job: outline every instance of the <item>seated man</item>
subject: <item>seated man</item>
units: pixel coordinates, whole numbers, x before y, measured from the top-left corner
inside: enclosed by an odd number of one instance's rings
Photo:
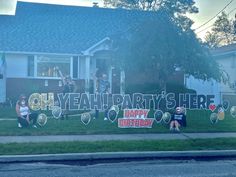
[[[175,113],[171,115],[173,116],[171,118],[170,129],[171,131],[175,131],[179,132],[180,131],[179,127],[180,129],[180,126],[186,127],[186,116],[183,109],[181,107],[177,107]]]
[[[36,128],[37,128],[36,124],[38,115],[36,114],[38,113],[30,113],[30,109],[27,104],[25,95],[21,95],[19,98],[19,99],[16,104],[16,110],[18,122],[18,127],[20,128],[24,127],[28,127],[29,126],[31,121],[33,121],[33,127]]]

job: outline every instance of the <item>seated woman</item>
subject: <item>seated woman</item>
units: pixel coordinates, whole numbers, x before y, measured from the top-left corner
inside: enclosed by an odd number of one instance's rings
[[[176,113],[172,114],[170,126],[170,131],[175,131],[179,132],[181,130],[179,129],[181,126],[186,127],[186,116],[183,109],[181,107],[177,107],[175,112]]]
[[[24,127],[28,127],[29,126],[31,121],[33,122],[33,127],[36,128],[37,128],[36,124],[37,120],[37,115],[38,117],[37,113],[30,113],[30,110],[27,104],[26,100],[26,96],[22,94],[19,98],[19,99],[16,104],[16,110],[18,122],[18,127],[20,128]]]

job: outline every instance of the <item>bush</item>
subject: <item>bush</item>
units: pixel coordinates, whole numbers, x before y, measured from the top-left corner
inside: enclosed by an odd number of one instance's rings
[[[140,93],[146,94],[150,94],[159,93],[161,91],[160,88],[159,84],[154,84],[156,83],[150,84],[151,83],[145,84],[146,83],[142,83],[140,84],[128,84],[127,83],[126,88],[125,90],[127,94]]]

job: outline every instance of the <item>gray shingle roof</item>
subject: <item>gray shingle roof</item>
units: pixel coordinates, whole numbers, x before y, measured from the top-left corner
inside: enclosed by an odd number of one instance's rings
[[[60,53],[79,53],[95,44],[106,37],[122,33],[128,29],[130,24],[139,20],[144,20],[153,17],[157,18],[157,13],[146,12],[117,9],[96,8],[55,5],[31,3],[18,2],[17,8],[15,16],[0,16],[0,51],[10,51],[33,52]]]

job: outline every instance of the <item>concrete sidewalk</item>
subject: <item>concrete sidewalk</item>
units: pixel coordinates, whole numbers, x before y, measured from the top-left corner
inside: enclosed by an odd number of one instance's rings
[[[0,136],[0,143],[20,143],[35,142],[33,143],[42,142],[62,142],[64,141],[68,142],[73,141],[86,141],[90,142],[101,141],[122,140],[177,140],[192,139],[196,139],[217,138],[236,138],[236,133],[170,133],[166,134],[162,133],[164,134],[122,134],[100,135],[61,135],[39,136]]]

